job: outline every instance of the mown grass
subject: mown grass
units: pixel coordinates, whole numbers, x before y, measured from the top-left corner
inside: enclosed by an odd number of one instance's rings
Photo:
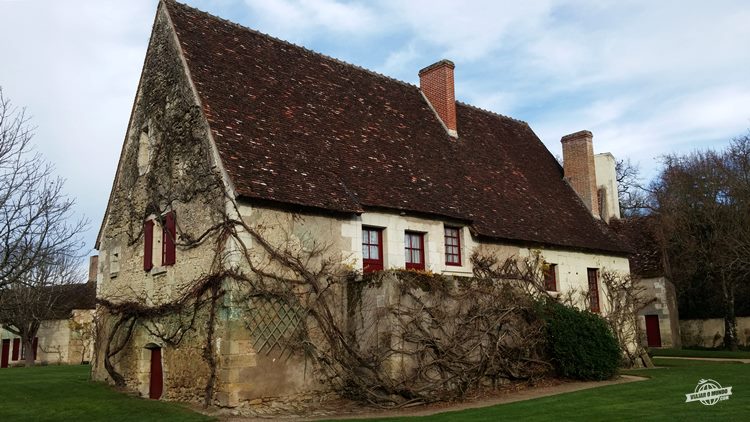
[[[626,374],[648,377],[646,381],[615,385],[508,404],[420,417],[382,418],[373,420],[404,421],[487,421],[520,420],[528,421],[603,420],[613,421],[712,420],[745,421],[750,413],[750,364],[660,358],[657,363],[660,368],[625,371]],[[120,393],[103,384],[88,381],[88,366],[60,366],[56,367],[14,368],[0,370],[0,421],[56,421],[65,420],[108,421],[207,421],[212,419],[178,404],[142,399]],[[723,386],[733,386],[733,394],[729,400],[722,401],[713,406],[706,406],[697,402],[685,403],[685,394],[693,392],[698,381],[705,378],[716,380]]]
[[[705,357],[716,358],[731,358],[750,359],[750,351],[733,351],[723,350],[701,349],[650,349],[649,353],[653,356],[690,357],[705,358]]]
[[[28,368],[9,368],[0,370],[0,421],[187,421],[208,421],[212,419],[177,404],[137,398],[120,393],[106,385],[89,381],[90,366],[48,366]]]
[[[746,421],[750,416],[750,365],[733,362],[718,362],[659,359],[660,368],[625,371],[626,374],[648,377],[648,380],[609,386],[508,404],[421,417],[384,418],[372,420],[393,421],[511,421],[517,420],[530,421],[566,421],[570,420],[615,421],[713,420],[732,421]],[[685,403],[685,394],[693,392],[699,380],[706,378],[716,380],[723,386],[733,386],[733,394],[730,399],[708,407],[698,402]]]

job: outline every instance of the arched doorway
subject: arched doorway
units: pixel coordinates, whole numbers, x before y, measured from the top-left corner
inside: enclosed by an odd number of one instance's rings
[[[152,343],[145,347],[150,350],[150,371],[149,394],[149,399],[160,399],[163,393],[163,379],[161,347]]]

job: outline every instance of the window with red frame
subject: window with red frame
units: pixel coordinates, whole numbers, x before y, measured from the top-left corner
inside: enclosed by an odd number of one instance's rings
[[[545,287],[547,291],[557,291],[557,285],[556,272],[557,264],[553,264],[547,263],[546,265],[546,269],[544,273],[544,277]]]
[[[460,228],[450,227],[445,227],[444,231],[445,247],[445,255],[446,265],[457,266],[461,266],[460,232],[461,234]]]
[[[590,308],[591,312],[598,313],[600,312],[600,302],[598,284],[598,269],[594,268],[588,268],[587,272],[589,291]]]
[[[365,273],[383,270],[383,258],[382,235],[382,228],[363,227],[362,233],[363,265],[363,271]]]
[[[407,269],[414,269],[423,270],[425,269],[424,248],[424,236],[422,233],[410,232],[405,232],[405,260]]]

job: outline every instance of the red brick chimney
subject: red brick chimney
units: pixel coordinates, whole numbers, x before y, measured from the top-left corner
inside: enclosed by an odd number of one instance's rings
[[[438,116],[448,132],[452,137],[457,137],[457,126],[455,96],[454,79],[454,63],[448,60],[442,60],[419,70],[420,84],[420,89]]]
[[[563,159],[564,175],[568,182],[578,194],[586,206],[596,218],[600,216],[597,194],[594,156],[593,151],[593,136],[590,131],[584,130],[563,136],[561,139],[563,154]]]

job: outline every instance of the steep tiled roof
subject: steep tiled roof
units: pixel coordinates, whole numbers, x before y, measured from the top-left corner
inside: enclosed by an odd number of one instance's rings
[[[632,217],[624,219],[610,221],[610,228],[620,236],[622,240],[632,251],[629,257],[631,273],[643,278],[659,277],[665,275],[664,264],[656,229],[656,222],[654,218],[650,217]]]
[[[166,4],[224,166],[239,196],[342,212],[357,212],[376,207],[448,217],[469,222],[477,236],[622,253],[623,248],[607,229],[595,221],[565,181],[558,163],[526,123],[460,103],[457,104],[458,139],[450,138],[416,86],[401,82],[256,32],[169,0]]]
[[[51,286],[50,288],[56,290],[56,294],[60,295],[56,305],[54,314],[60,319],[67,319],[72,311],[77,309],[82,310],[95,308],[96,292],[96,282],[85,283],[71,284],[59,286]]]

